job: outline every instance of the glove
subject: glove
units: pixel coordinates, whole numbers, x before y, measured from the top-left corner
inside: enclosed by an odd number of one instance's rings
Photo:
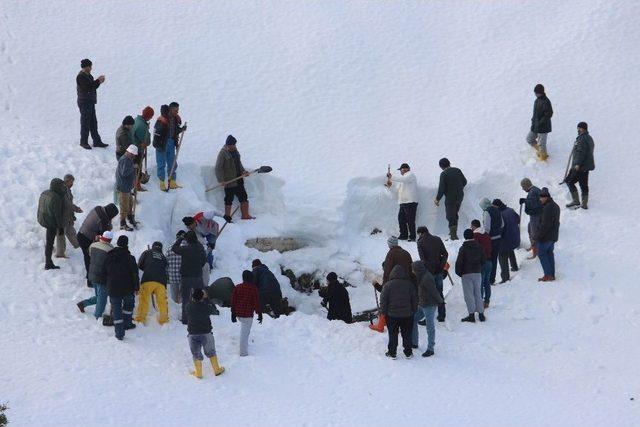
[[[519,200],[519,204],[521,205],[525,203],[526,202],[526,198],[520,198]]]
[[[62,236],[64,234],[64,230],[63,228],[59,228],[57,231],[57,235],[60,236]]]
[[[263,320],[263,317],[261,312],[259,315],[258,313],[258,319],[257,319],[259,324],[262,324]]]
[[[383,291],[382,290],[382,285],[378,284],[380,283],[374,282],[373,285],[375,289],[379,292]]]
[[[183,132],[187,130],[187,124],[186,124],[181,128],[181,132]]]
[[[228,215],[224,215],[223,218],[227,223],[231,223],[232,221],[232,217]]]
[[[215,248],[215,244],[213,243],[207,243],[207,246],[210,250],[214,250]]]
[[[232,323],[236,323],[237,321],[237,319],[234,313],[232,311],[231,316]]]

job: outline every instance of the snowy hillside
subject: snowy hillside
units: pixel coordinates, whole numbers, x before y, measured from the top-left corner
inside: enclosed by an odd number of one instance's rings
[[[0,1],[0,166],[3,172],[0,201],[0,403],[8,402],[11,425],[312,425],[603,425],[637,425],[640,418],[640,322],[639,259],[633,233],[640,202],[635,184],[640,178],[636,140],[640,30],[640,5],[630,1],[420,2],[309,1],[297,2],[24,2]],[[282,275],[283,292],[299,311],[290,316],[253,325],[250,357],[237,356],[239,326],[231,323],[228,308],[212,319],[218,354],[227,371],[215,379],[207,369],[201,382],[188,375],[192,362],[178,304],[170,304],[170,323],[161,327],[152,321],[128,333],[124,342],[115,341],[113,330],[78,312],[75,303],[92,293],[85,285],[82,252],[71,250],[58,271],[43,271],[44,230],[35,222],[38,197],[53,177],[75,174],[74,201],[86,211],[112,201],[115,164],[114,133],[124,116],[176,100],[188,124],[177,179],[185,188],[165,194],[159,191],[151,149],[149,192],[140,195],[139,216],[143,228],[129,235],[135,256],[157,239],[169,246],[185,215],[222,205],[222,193],[203,191],[214,182],[213,165],[227,134],[235,135],[246,167],[273,166],[274,172],[246,179],[256,221],[230,225],[221,236],[213,278],[229,275],[237,282],[256,256],[275,271],[282,265],[301,273],[335,271],[357,287],[349,289],[353,311],[376,307],[369,280],[385,257],[387,235],[397,233],[397,200],[383,186],[387,166],[408,162],[418,177],[420,196],[418,223],[445,237],[444,207],[433,206],[439,176],[438,159],[447,156],[468,178],[459,229],[480,216],[479,198],[500,198],[513,208],[524,194],[518,184],[525,175],[540,187],[547,186],[562,209],[560,239],[556,247],[558,281],[541,286],[539,261],[526,261],[524,248],[516,252],[522,268],[509,284],[495,286],[486,324],[461,324],[459,319],[467,314],[458,279],[447,298],[448,322],[437,325],[436,357],[390,361],[385,356],[387,336],[370,331],[365,323],[328,322],[317,293],[308,296],[291,289]],[[563,209],[569,195],[561,181],[579,121],[587,121],[596,145],[589,211]],[[92,58],[95,75],[107,75],[98,92],[97,116],[106,151],[80,149],[75,80],[81,58]],[[543,82],[555,109],[547,163],[538,162],[524,140],[529,128],[534,84]],[[243,245],[248,238],[293,236],[307,245],[298,251],[260,253]],[[445,242],[453,262],[461,243]],[[402,244],[416,258],[415,243]]]

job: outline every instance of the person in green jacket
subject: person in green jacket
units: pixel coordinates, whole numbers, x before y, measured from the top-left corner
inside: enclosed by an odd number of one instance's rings
[[[438,191],[437,195],[434,201],[435,205],[439,207],[439,203],[443,196],[445,197],[445,206],[446,216],[449,226],[451,240],[457,240],[458,213],[460,209],[464,196],[464,188],[467,184],[467,180],[459,168],[451,167],[450,161],[446,158],[442,158],[439,162],[439,166],[443,170],[440,175]]]
[[[52,258],[54,243],[56,235],[64,235],[63,202],[64,195],[67,190],[62,179],[55,178],[51,180],[49,190],[44,191],[40,196],[37,213],[37,219],[39,224],[46,229],[45,256],[45,270],[56,269],[61,268],[53,264]]]
[[[574,144],[571,156],[571,169],[565,179],[565,182],[569,188],[572,200],[566,207],[571,208],[579,208],[588,209],[589,188],[588,185],[589,172],[595,169],[594,152],[594,142],[588,131],[588,125],[584,122],[580,122],[577,126],[578,135]],[[576,182],[580,186],[582,201],[581,203],[576,186]]]
[[[132,143],[138,147],[139,154],[136,160],[136,165],[138,169],[136,176],[135,187],[136,185],[136,191],[147,191],[141,184],[141,171],[143,159],[146,158],[146,150],[150,142],[149,125],[150,120],[153,118],[155,112],[151,106],[147,106],[142,110],[142,114],[137,116],[135,119],[131,132]]]

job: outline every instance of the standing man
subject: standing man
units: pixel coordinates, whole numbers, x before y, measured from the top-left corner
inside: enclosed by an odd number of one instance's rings
[[[281,308],[282,296],[280,285],[274,274],[270,270],[267,266],[262,263],[260,259],[254,259],[252,262],[252,270],[254,275],[253,282],[257,286],[259,294],[259,298],[261,305],[261,311],[265,313],[265,306],[269,305],[276,319],[283,313]]]
[[[239,320],[241,325],[239,356],[248,356],[248,344],[254,313],[258,314],[258,323],[262,324],[263,319],[260,307],[259,295],[256,287],[253,281],[253,273],[245,269],[242,274],[242,282],[235,287],[232,294],[231,311],[232,322],[235,323]]]
[[[187,307],[189,303],[191,294],[193,289],[203,289],[204,285],[202,275],[202,269],[206,262],[206,255],[203,245],[199,242],[195,232],[190,230],[182,236],[178,236],[171,249],[175,253],[181,256],[181,263],[180,267],[181,279],[182,321],[183,324],[188,324],[187,313]],[[187,244],[182,246],[183,239]]]
[[[56,236],[62,236],[64,239],[64,230],[65,224],[63,220],[63,200],[66,190],[63,180],[55,178],[51,180],[49,190],[44,191],[40,196],[37,213],[37,219],[39,224],[46,229],[45,252],[45,270],[56,269],[61,268],[53,264],[52,258],[54,243]]]
[[[68,239],[73,248],[77,249],[79,246],[74,225],[76,218],[74,213],[81,213],[84,211],[73,203],[73,195],[71,191],[75,179],[73,175],[67,173],[63,179],[66,190],[63,199],[63,222],[65,225],[63,235],[57,235],[56,240],[56,258],[67,258],[65,253],[66,249],[66,242],[65,237]]]
[[[132,231],[133,228],[127,225],[127,218],[134,228],[135,228],[137,226],[132,209],[133,198],[131,193],[133,189],[135,177],[135,173],[134,160],[138,153],[138,147],[134,145],[130,145],[123,156],[119,159],[116,174],[116,188],[118,192],[118,196],[120,211],[120,229],[126,231]]]
[[[153,145],[156,150],[156,154],[157,176],[160,182],[160,187],[161,191],[167,191],[167,188],[165,184],[165,176],[167,172],[167,166],[171,169],[173,158],[169,163],[167,147],[167,143],[169,132],[169,112],[170,110],[168,105],[162,105],[160,109],[160,115],[157,119],[154,128]]]
[[[543,187],[540,193],[540,200],[543,207],[539,226],[536,235],[536,242],[538,249],[538,255],[544,274],[538,281],[545,282],[555,280],[555,269],[554,246],[557,241],[559,236],[560,216],[560,208],[551,197],[547,188]]]
[[[520,217],[513,209],[508,207],[499,199],[496,199],[491,203],[498,208],[504,224],[504,226],[500,241],[498,258],[501,271],[501,284],[505,283],[510,280],[510,275],[509,264],[511,264],[511,271],[518,271],[517,261],[514,250],[519,247],[521,241],[520,236]]]
[[[481,284],[482,280],[481,275],[482,264],[484,263],[484,257],[482,249],[479,244],[474,238],[474,232],[470,229],[465,229],[464,234],[465,240],[459,250],[458,256],[456,260],[455,269],[456,274],[461,277],[464,298],[469,314],[467,317],[461,319],[462,322],[475,322],[475,313],[479,312],[479,319],[482,323],[486,320],[484,314],[484,306],[481,294]]]
[[[178,304],[181,304],[181,296],[180,291],[181,275],[180,271],[181,267],[181,256],[175,253],[170,247],[165,254],[167,262],[167,277],[170,294],[173,301]],[[176,239],[184,236],[185,232],[184,230],[179,230],[176,235]],[[186,241],[182,240],[181,246],[186,246]]]
[[[121,126],[117,129],[116,134],[116,150],[115,148],[116,159],[119,160],[125,153],[127,149],[133,142],[132,132],[132,128],[134,124],[134,119],[130,116],[126,116],[123,120]]]
[[[241,160],[241,156],[236,147],[237,140],[232,135],[228,135],[225,145],[223,146],[218,155],[215,167],[215,171],[216,177],[219,183],[226,183],[224,189],[225,195],[224,199],[225,207],[224,217],[230,219],[232,211],[232,203],[235,196],[240,203],[241,215],[241,219],[247,220],[256,218],[249,214],[249,206],[248,197],[245,189],[243,177],[248,177],[250,173],[243,167]],[[232,180],[241,176],[241,178],[233,182],[227,183]]]
[[[137,326],[132,321],[133,312],[135,303],[135,293],[139,291],[139,282],[138,267],[135,259],[128,249],[128,237],[122,234],[117,241],[117,247],[108,252],[107,258],[105,262],[105,267],[108,293],[113,313],[113,321],[115,329],[115,337],[119,340],[123,340],[126,330],[133,329]]]
[[[540,202],[540,189],[532,184],[531,180],[528,177],[521,180],[521,187],[527,194],[527,198],[520,198],[519,203],[524,206],[525,213],[529,216],[529,221],[527,229],[530,241],[530,247],[526,250],[532,251],[532,255],[527,259],[534,259],[537,255],[537,249],[534,236],[539,224],[542,210],[542,206]]]
[[[490,276],[490,284],[494,285],[497,269],[497,264],[500,247],[500,241],[504,227],[504,222],[499,210],[497,207],[492,205],[490,200],[485,197],[478,203],[483,211],[483,227],[485,231],[490,236],[492,248],[492,268]]]
[[[381,295],[380,302],[380,309],[382,314],[387,318],[388,328],[388,350],[384,355],[395,360],[398,343],[398,332],[400,331],[402,338],[404,354],[407,359],[412,358],[412,336],[414,315],[418,306],[418,301],[416,284],[409,278],[409,272],[399,265],[396,265],[392,270],[389,277],[389,281],[384,284]]]
[[[434,202],[436,206],[439,206],[440,199],[445,196],[445,206],[446,216],[449,226],[451,240],[458,240],[457,232],[458,218],[458,213],[464,197],[464,188],[467,184],[467,180],[459,168],[451,167],[450,161],[446,158],[442,158],[439,162],[439,165],[442,170],[440,177],[438,192]]]
[[[491,239],[481,226],[480,221],[474,218],[471,223],[471,230],[474,232],[473,237],[479,244],[483,251],[484,259],[481,270],[481,295],[484,301],[484,309],[488,308],[490,304],[491,290],[490,278],[492,267],[492,252]]]
[[[147,153],[147,148],[150,142],[149,125],[149,121],[153,118],[154,112],[153,107],[148,106],[143,109],[141,116],[140,114],[135,118],[131,132],[132,136],[132,143],[138,146],[139,155],[138,155],[137,160],[138,172],[136,178],[136,191],[147,191],[141,184],[140,180],[143,163],[143,159],[146,159]]]
[[[417,284],[418,306],[414,318],[412,333],[413,348],[418,348],[419,342],[419,321],[421,317],[425,318],[427,332],[428,344],[426,352],[422,354],[422,357],[429,357],[434,355],[435,337],[435,316],[436,310],[439,305],[444,303],[441,293],[436,287],[435,281],[433,276],[429,271],[423,261],[416,261],[412,263],[414,275],[417,277]]]
[[[426,226],[420,226],[417,231],[419,237],[417,242],[418,252],[420,260],[424,262],[428,271],[433,275],[436,287],[443,301],[438,304],[438,314],[437,318],[438,322],[444,322],[446,317],[446,306],[444,302],[443,286],[444,272],[444,268],[448,259],[448,253],[441,239],[437,236],[431,234]]]
[[[398,240],[407,240],[411,242],[416,241],[416,230],[415,221],[418,203],[417,186],[417,180],[415,175],[411,172],[410,167],[407,163],[403,163],[398,170],[400,171],[400,176],[393,177],[391,173],[387,174],[389,188],[393,182],[399,183],[398,190],[398,198],[399,208],[398,219],[400,234]]]
[[[548,157],[547,146],[547,134],[552,131],[551,119],[553,112],[551,103],[545,92],[545,87],[541,84],[537,84],[534,89],[534,93],[536,97],[533,108],[533,112],[530,131],[527,136],[526,140],[529,145],[536,149],[538,158],[544,162]]]
[[[168,132],[166,148],[167,173],[167,177],[169,181],[169,189],[176,189],[182,187],[176,183],[176,171],[179,165],[175,162],[176,154],[176,150],[179,146],[179,135],[187,129],[187,125],[181,126],[182,122],[181,118],[179,115],[179,104],[176,102],[171,102],[169,105]]]
[[[569,208],[576,208],[581,207],[588,210],[588,199],[589,189],[588,184],[589,172],[595,169],[594,154],[594,142],[588,131],[588,125],[584,122],[580,122],[577,126],[578,135],[574,144],[571,156],[572,158],[571,169],[565,180],[570,191],[572,199],[572,202],[566,205]],[[575,184],[579,182],[582,198],[581,204]]]
[[[95,107],[97,100],[97,89],[105,80],[105,76],[101,75],[95,80],[91,74],[92,62],[88,59],[81,60],[81,70],[76,77],[77,91],[77,102],[80,112],[81,133],[80,146],[86,149],[92,149],[88,142],[88,137],[90,132],[93,142],[93,147],[100,148],[109,146],[103,143],[98,132],[98,128]]]

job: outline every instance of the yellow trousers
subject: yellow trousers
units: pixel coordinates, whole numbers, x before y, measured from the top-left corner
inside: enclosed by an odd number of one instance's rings
[[[159,313],[158,322],[162,324],[169,322],[168,313],[168,304],[167,300],[166,287],[160,283],[150,281],[152,282],[143,282],[140,287],[139,296],[139,302],[135,318],[135,322],[145,323],[149,308],[149,303],[152,295],[155,295],[157,307]]]

